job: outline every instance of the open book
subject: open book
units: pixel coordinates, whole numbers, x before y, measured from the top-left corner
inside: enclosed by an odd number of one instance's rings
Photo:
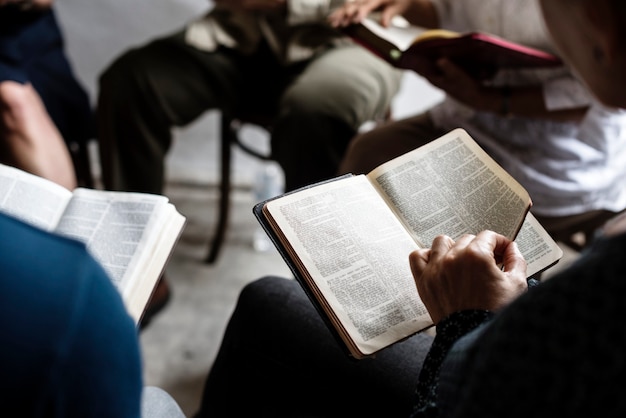
[[[499,69],[510,68],[554,67],[562,65],[562,61],[555,55],[533,48],[515,43],[490,34],[479,32],[459,33],[443,29],[426,29],[410,25],[407,21],[398,16],[394,17],[388,27],[383,27],[373,14],[361,22],[344,28],[344,32],[357,42],[396,67],[424,73],[425,69],[435,70],[433,63],[443,56],[454,62],[475,78],[486,79],[493,77]],[[431,64],[426,67],[426,62]]]
[[[77,188],[72,192],[53,182],[12,167],[0,164],[0,211],[45,230],[83,241],[95,259],[99,261],[121,294],[130,315],[139,323],[145,307],[183,229],[186,218],[178,212],[165,196],[140,193],[117,192]]]
[[[531,200],[525,189],[484,152],[464,130],[456,129],[432,142],[383,164],[366,175],[347,175],[288,193],[255,205],[254,213],[319,312],[353,357],[358,358],[369,356],[434,324],[419,297],[409,265],[409,255],[413,250],[430,246],[436,235],[445,234],[455,239],[466,233],[477,233],[488,228],[516,241],[527,260],[529,277],[556,263],[562,256],[562,251],[529,211]]]

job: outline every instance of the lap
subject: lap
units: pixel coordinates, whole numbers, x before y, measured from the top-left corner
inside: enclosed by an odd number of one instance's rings
[[[282,107],[293,108],[307,106],[312,112],[331,114],[355,127],[387,111],[393,97],[399,88],[401,73],[361,47],[354,45],[332,47],[316,56],[311,60],[285,66],[278,61],[266,43],[262,43],[254,54],[244,55],[235,50],[222,47],[214,51],[201,51],[187,44],[184,39],[184,33],[180,31],[128,50],[115,60],[104,72],[101,78],[117,85],[132,77],[145,89],[156,91],[160,101],[172,109],[181,109],[195,105],[192,115],[211,108],[268,113],[266,109],[275,109],[280,101]],[[185,124],[191,116],[179,121]]]
[[[400,85],[402,73],[388,65],[370,52],[357,45],[341,45],[327,50],[314,57],[304,68],[287,89],[283,99],[283,106],[308,105],[315,110],[332,114],[356,128],[377,116],[382,116],[387,110]]]
[[[426,144],[444,134],[442,130],[435,127],[427,113],[391,122],[359,135],[352,140],[340,168],[341,173],[349,172],[357,174],[366,173],[383,163],[387,161]]]
[[[179,113],[177,124],[185,124],[202,112],[209,109],[224,109],[240,113],[273,107],[287,84],[291,80],[289,70],[281,65],[275,58],[264,42],[254,54],[244,55],[233,49],[220,47],[214,51],[204,51],[186,44],[183,30],[170,35],[155,39],[144,45],[129,49],[113,61],[100,77],[101,85],[119,85],[125,82],[131,86],[122,94],[130,94],[147,97],[158,97],[158,103],[166,107],[173,113]]]
[[[358,360],[351,359],[333,336],[296,280],[266,277],[245,286],[228,327],[221,349],[206,386],[203,406],[207,415],[211,408],[219,409],[220,399],[227,397],[229,391],[241,390],[238,385],[251,385],[260,388],[250,395],[256,399],[252,403],[256,411],[264,411],[273,416],[313,416],[322,412],[337,411],[337,417],[349,412],[354,416],[373,416],[382,413],[386,416],[406,416],[412,403],[416,380],[423,360],[432,341],[431,337],[420,333],[379,353],[374,357]],[[279,392],[281,399],[279,404],[274,403]],[[262,381],[253,382],[257,377]]]

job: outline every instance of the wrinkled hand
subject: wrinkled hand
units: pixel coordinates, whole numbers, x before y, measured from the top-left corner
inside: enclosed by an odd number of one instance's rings
[[[497,311],[527,290],[526,273],[526,262],[515,243],[492,231],[483,231],[476,235],[464,235],[455,242],[450,237],[442,235],[435,238],[431,248],[416,250],[409,256],[411,268],[418,291],[435,324],[454,312],[470,309],[475,309]]]
[[[286,9],[286,0],[215,0],[215,3],[221,7],[230,9],[241,12],[274,12],[281,11]]]
[[[374,11],[381,11],[381,18],[380,22],[382,26],[388,26],[394,16],[403,14],[410,6],[412,0],[348,0],[343,6],[333,11],[328,18],[331,25],[335,27],[343,27],[360,22],[371,13]]]

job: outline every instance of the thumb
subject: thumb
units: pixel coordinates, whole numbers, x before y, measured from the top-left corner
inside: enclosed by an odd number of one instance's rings
[[[430,258],[430,249],[419,249],[412,252],[409,256],[409,262],[412,274],[416,281],[422,274],[427,265]]]
[[[511,273],[517,275],[522,275],[526,278],[527,263],[518,247],[517,243],[511,242],[506,248],[502,256],[503,271],[507,273]]]
[[[393,17],[399,14],[399,7],[397,6],[392,6],[394,5],[386,7],[382,12],[381,15],[381,24],[382,26],[387,27],[391,24],[391,19],[392,21]]]

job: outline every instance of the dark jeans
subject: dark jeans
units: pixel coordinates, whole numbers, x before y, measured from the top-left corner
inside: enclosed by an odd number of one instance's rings
[[[242,291],[224,336],[219,352],[206,381],[201,407],[196,417],[241,417],[245,416],[266,417],[406,417],[410,413],[416,383],[423,360],[432,342],[432,337],[421,333],[379,352],[375,357],[358,360],[349,357],[331,333],[296,280],[267,277],[247,285]]]

